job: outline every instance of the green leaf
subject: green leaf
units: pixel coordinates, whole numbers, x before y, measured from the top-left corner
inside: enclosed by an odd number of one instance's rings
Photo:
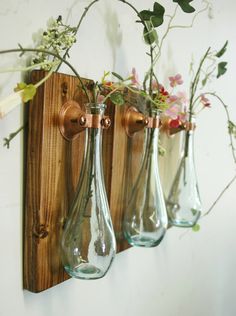
[[[202,86],[203,88],[206,84],[208,79],[208,76],[206,76],[202,81]]]
[[[151,23],[153,27],[157,27],[163,24],[164,17],[164,13],[165,11],[164,7],[159,4],[160,3],[155,2],[153,7],[153,11],[149,10],[144,10],[140,12],[139,11],[139,16],[142,20],[147,21]]]
[[[194,217],[199,211],[196,209],[192,208],[191,211]]]
[[[26,83],[22,82],[18,83],[17,84],[17,85],[14,89],[15,92],[25,89],[25,87],[28,85]]]
[[[157,37],[158,38],[156,30],[153,28],[149,30],[148,31],[147,27],[144,27],[143,35],[145,43],[149,45],[150,45],[157,41]]]
[[[124,103],[125,102],[122,94],[118,92],[114,92],[116,93],[111,94],[110,99],[115,105],[123,105]]]
[[[227,70],[226,66],[227,64],[227,62],[220,62],[218,65],[218,69],[217,78],[218,78],[223,75],[224,75]]]
[[[37,90],[35,86],[32,84],[30,84],[26,86],[23,91],[22,98],[23,102],[28,102],[28,101],[33,99],[34,95],[36,94],[36,90]]]
[[[114,72],[112,72],[112,75],[121,81],[124,81],[124,78],[123,78],[118,74]]]
[[[154,16],[153,12],[149,10],[144,10],[140,12],[139,11],[139,16],[142,20],[147,21],[149,21],[150,20],[152,16]]]
[[[189,3],[193,1],[194,0],[174,0],[172,1],[178,3],[178,4],[185,13],[193,13],[195,10]]]
[[[227,40],[222,48],[217,52],[215,56],[219,58],[225,53],[228,43],[228,40]]]
[[[192,229],[194,232],[198,232],[200,229],[200,225],[199,224],[195,224],[192,228]]]
[[[229,134],[233,135],[236,139],[236,124],[230,120],[228,122],[228,130]]]
[[[154,27],[157,27],[161,25],[162,23],[163,25],[164,17],[165,10],[163,6],[156,2],[155,2],[153,7],[154,17],[151,18],[151,21]]]

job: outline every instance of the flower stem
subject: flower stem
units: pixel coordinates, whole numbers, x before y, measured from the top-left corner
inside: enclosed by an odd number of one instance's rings
[[[83,13],[75,29],[74,33],[75,35],[77,34],[82,22],[87,14],[87,13],[92,6],[97,2],[100,0],[96,0],[92,1],[87,7],[86,6]],[[63,59],[66,59],[66,56],[68,56],[68,53],[71,47],[66,50],[64,56],[63,54]],[[63,62],[64,61],[61,61],[56,70],[56,72],[58,71],[60,67]]]
[[[228,107],[218,95],[212,92],[207,92],[203,94],[213,96],[219,100],[225,111],[228,123],[230,122],[230,117],[228,109]],[[234,162],[236,165],[236,156],[234,144],[233,137],[231,133],[229,133],[230,141],[230,145],[231,149]]]
[[[26,123],[20,127],[14,132],[10,133],[8,137],[3,139],[4,141],[3,147],[4,146],[6,146],[9,150],[10,146],[10,142],[26,127],[27,123]]]
[[[0,51],[0,54],[12,53],[21,52],[21,56],[22,55],[27,52],[39,52],[47,54],[55,57],[68,66],[72,71],[78,79],[86,96],[88,100],[89,103],[90,101],[90,99],[87,91],[80,76],[74,67],[64,58],[57,54],[50,51],[38,49],[24,48],[21,45],[20,47],[21,48],[15,49],[4,50]]]
[[[224,188],[213,203],[212,204],[206,213],[205,213],[200,217],[202,218],[208,215],[212,210],[223,195],[226,192],[236,179],[236,175],[234,175],[234,176]]]
[[[211,48],[209,47],[203,56],[200,62],[195,76],[194,77],[190,87],[190,92],[189,111],[189,120],[190,124],[192,121],[193,114],[193,109],[194,103],[195,105],[194,99],[197,89],[200,77],[201,70],[204,63],[206,59],[207,58]],[[189,143],[190,131],[186,131],[185,140],[184,157],[187,157],[188,155],[189,147]]]

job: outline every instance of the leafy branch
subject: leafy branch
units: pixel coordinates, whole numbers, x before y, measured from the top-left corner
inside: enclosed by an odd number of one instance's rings
[[[83,82],[79,74],[76,70],[67,60],[56,53],[49,51],[41,49],[25,48],[20,45],[18,49],[14,49],[4,50],[0,51],[0,54],[13,53],[21,52],[20,53],[20,57],[26,53],[29,52],[34,52],[47,54],[52,56],[56,58],[67,65],[72,71],[78,79],[85,94],[88,100],[89,103],[90,101],[90,99],[86,88],[85,87]]]

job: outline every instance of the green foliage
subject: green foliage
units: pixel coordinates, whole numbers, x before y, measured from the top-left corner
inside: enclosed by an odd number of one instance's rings
[[[192,228],[192,229],[194,232],[198,232],[200,229],[200,225],[199,224],[195,224]]]
[[[215,56],[219,58],[224,54],[227,48],[228,42],[228,40],[227,40],[222,48],[217,52]]]
[[[207,74],[204,79],[202,81],[202,86],[203,88],[206,84],[208,80],[209,76]]]
[[[178,3],[178,4],[185,13],[193,13],[195,10],[189,3],[193,1],[194,0],[174,0],[172,1]]]
[[[124,81],[124,78],[115,72],[111,72],[113,76],[120,80],[120,81]]]
[[[156,30],[152,27],[151,28],[150,22],[146,22],[146,27],[144,27],[143,34],[144,40],[146,44],[150,45],[157,41],[158,38]]]
[[[36,87],[32,84],[28,84],[30,85],[27,85],[24,89],[22,97],[23,102],[28,102],[28,101],[33,99],[33,98],[36,93]]]
[[[236,139],[236,124],[234,124],[230,119],[228,122],[228,130],[229,134],[233,135]]]
[[[29,101],[30,99],[31,101],[36,93],[36,87],[32,84],[27,84],[23,82],[19,82],[21,83],[18,83],[16,88],[14,90],[15,92],[23,90],[22,96],[22,100],[24,103]]]
[[[26,88],[27,84],[23,82],[19,82],[21,83],[17,83],[17,85],[14,89],[15,92],[22,90]]]
[[[161,25],[163,23],[164,19],[164,14],[165,10],[164,7],[159,4],[160,3],[155,2],[153,7],[153,11],[149,10],[144,10],[140,12],[139,11],[139,16],[143,21],[147,21],[151,23],[153,27],[157,27]]]
[[[47,29],[43,31],[41,37],[36,43],[36,47],[37,49],[49,51],[58,55],[65,54],[72,46],[76,41],[76,35],[77,29],[68,25],[64,24],[60,15],[56,20],[52,19],[51,20]],[[50,55],[42,52],[38,52],[33,55],[32,62],[33,65],[41,64],[40,68],[44,70],[50,71],[53,66],[53,59],[55,62],[55,57],[52,59]]]
[[[221,62],[218,64],[218,68],[217,77],[218,78],[223,75],[224,75],[227,70],[226,66],[227,64],[227,62]]]
[[[116,105],[123,105],[125,101],[124,102],[124,98],[123,95],[119,92],[115,92],[110,95],[110,100]]]
[[[191,211],[194,216],[199,212],[199,211],[193,208],[192,207]]]

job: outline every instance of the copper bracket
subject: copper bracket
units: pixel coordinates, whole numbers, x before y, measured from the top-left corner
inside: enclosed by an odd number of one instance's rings
[[[149,121],[147,117],[143,114],[138,111],[135,107],[131,106],[126,111],[124,115],[124,121],[123,121],[125,129],[126,132],[129,137],[132,137],[136,132],[140,131],[148,125]]]
[[[63,105],[59,113],[59,128],[61,133],[64,138],[68,140],[72,140],[78,137],[79,133],[83,131],[87,128],[101,128],[108,129],[111,124],[110,118],[106,116],[102,116],[98,114],[88,114],[81,110],[80,106],[76,101],[70,100]]]
[[[124,117],[124,125],[126,132],[129,137],[132,137],[136,132],[140,131],[146,127],[147,128],[158,128],[159,126],[159,118],[148,117],[138,111],[135,107],[131,106],[126,111]]]
[[[150,128],[157,128],[159,127],[159,123],[160,123],[159,117],[154,117],[156,118],[152,117],[148,117],[148,125],[145,127]]]
[[[178,133],[179,132],[184,131],[182,130],[189,131],[194,131],[196,127],[196,124],[191,122],[186,121],[185,123],[181,123],[179,127],[173,128],[175,127],[170,127],[170,123],[171,119],[167,119],[167,120],[161,122],[161,132],[165,132],[168,136],[171,136]]]

